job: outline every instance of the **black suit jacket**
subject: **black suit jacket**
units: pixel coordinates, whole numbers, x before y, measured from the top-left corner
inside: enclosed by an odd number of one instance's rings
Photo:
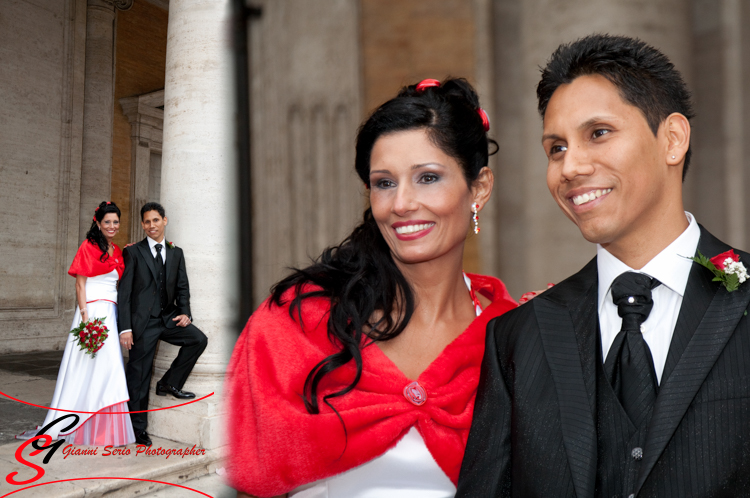
[[[473,423],[460,476],[457,497],[596,497],[597,444],[596,413],[596,375],[598,320],[597,300],[598,278],[595,258],[575,275],[521,307],[490,322]],[[750,496],[750,325],[746,312],[750,299],[750,280],[730,294],[704,267],[694,263],[690,273],[650,423],[635,492],[640,497],[687,497]],[[710,258],[730,248],[702,228],[698,250]],[[749,254],[736,250],[746,265],[750,263]]]
[[[118,330],[132,329],[134,340],[137,340],[145,328],[154,308],[158,309],[160,305],[155,264],[147,239],[124,249],[123,253],[125,269],[118,288]],[[189,301],[190,297],[187,273],[182,249],[178,247],[171,248],[166,243],[166,281],[168,304],[162,315],[165,326],[174,327],[175,323],[170,319],[181,314],[191,316]]]

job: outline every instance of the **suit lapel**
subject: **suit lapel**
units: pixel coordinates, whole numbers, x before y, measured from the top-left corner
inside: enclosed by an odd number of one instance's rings
[[[143,239],[138,245],[139,250],[144,258],[149,269],[154,279],[157,280],[158,278],[153,258],[147,239]]]
[[[593,259],[584,269],[555,288],[536,299],[533,304],[545,353],[557,391],[563,438],[577,498],[594,497],[596,474],[596,466],[595,390],[596,333],[598,329],[596,259]]]
[[[712,273],[695,263],[691,270],[687,288],[673,336],[674,347],[670,347],[668,358],[673,364],[659,392],[650,424],[644,456],[636,487],[636,496],[664,450],[688,408],[744,314],[750,300],[750,286],[746,285],[731,293],[718,283],[712,281]],[[701,237],[697,248],[709,258],[730,248],[701,227]]]

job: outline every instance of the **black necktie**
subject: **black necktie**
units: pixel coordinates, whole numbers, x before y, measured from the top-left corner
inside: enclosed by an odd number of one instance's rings
[[[642,428],[642,424],[648,420],[658,391],[657,379],[650,350],[642,335],[640,328],[642,323],[647,319],[653,306],[651,290],[660,285],[659,281],[641,273],[627,272],[617,277],[612,284],[611,290],[613,301],[618,307],[618,313],[622,318],[622,328],[615,338],[607,356],[604,367],[607,376],[626,413],[637,428]]]
[[[168,301],[166,289],[166,278],[164,264],[161,254],[161,251],[163,247],[161,244],[155,244],[156,253],[157,253],[154,259],[155,261],[155,266],[158,278],[160,299],[160,304],[162,311],[167,305],[167,301]]]

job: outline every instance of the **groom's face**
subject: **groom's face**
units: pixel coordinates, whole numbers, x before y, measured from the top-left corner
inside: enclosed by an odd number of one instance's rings
[[[667,145],[663,125],[655,137],[640,109],[623,100],[617,88],[604,77],[597,75],[579,76],[569,84],[561,85],[550,98],[544,119],[543,146],[548,158],[547,181],[550,192],[562,210],[579,228],[588,241],[604,245],[642,241],[657,224],[659,213],[664,211],[662,194],[669,188],[664,157]]]
[[[154,210],[144,212],[142,220],[142,227],[147,236],[158,242],[162,242],[165,228],[167,224],[167,218],[160,215],[158,211]]]

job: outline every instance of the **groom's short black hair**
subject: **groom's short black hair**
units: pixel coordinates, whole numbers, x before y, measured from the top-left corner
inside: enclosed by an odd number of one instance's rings
[[[559,86],[570,83],[581,75],[601,75],[617,87],[623,99],[641,110],[655,136],[660,125],[669,114],[677,112],[690,119],[694,116],[689,92],[679,72],[662,52],[639,39],[621,36],[612,36],[605,34],[594,34],[560,46],[554,52],[543,69],[541,79],[537,87],[538,107],[540,115],[544,118],[549,101]],[[686,153],[683,174],[684,179],[690,161],[691,153],[690,147]]]
[[[166,217],[165,216],[165,211],[162,205],[156,202],[149,202],[144,204],[140,212],[141,216],[141,220],[143,221],[143,217],[145,213],[152,210],[157,211],[162,218]]]

